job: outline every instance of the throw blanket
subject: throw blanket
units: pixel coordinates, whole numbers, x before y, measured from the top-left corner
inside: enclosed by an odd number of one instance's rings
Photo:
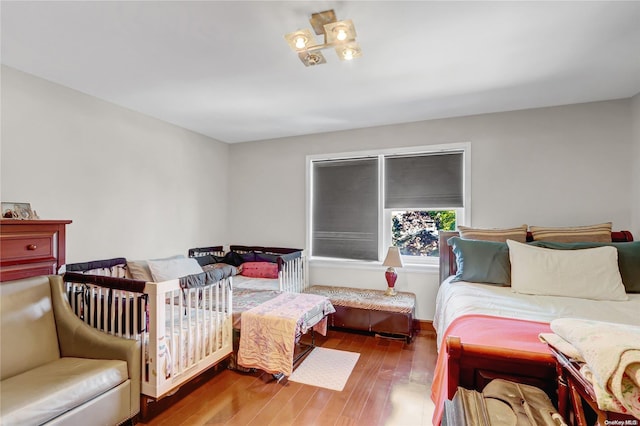
[[[180,287],[184,289],[203,287],[217,282],[225,278],[232,276],[235,268],[230,265],[225,265],[225,267],[213,269],[201,273],[184,276],[179,278]]]
[[[564,318],[552,321],[551,328],[555,334],[541,334],[540,338],[567,355],[585,363],[580,371],[586,379],[592,383],[599,409],[627,414],[640,418],[640,326],[635,326],[604,322],[576,319]]]
[[[312,327],[323,335],[326,335],[327,325],[327,315],[336,311],[327,297],[309,294],[284,293],[276,297],[242,313],[240,340],[238,355],[238,364],[247,368],[257,368],[272,374],[281,373],[287,376],[291,375],[293,368],[293,361],[296,338]]]
[[[540,333],[550,331],[548,323],[476,314],[460,316],[450,324],[443,337],[443,345],[440,349],[435,370],[431,393],[431,398],[435,404],[435,408],[432,420],[434,425],[440,425],[443,413],[444,401],[453,396],[448,394],[451,386],[448,382],[449,371],[447,351],[444,345],[447,336],[459,336],[463,344],[473,344],[485,346],[489,349],[496,348],[511,349],[536,355],[542,362],[554,363],[555,361],[547,346],[537,338]]]

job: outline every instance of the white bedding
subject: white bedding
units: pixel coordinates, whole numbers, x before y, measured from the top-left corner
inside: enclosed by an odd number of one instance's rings
[[[449,277],[440,286],[436,301],[436,310],[433,324],[437,334],[438,349],[440,348],[441,338],[449,325],[455,318],[469,314],[483,314],[504,317],[549,322],[557,318],[578,318],[620,323],[634,325],[640,325],[640,294],[628,294],[630,300],[624,301],[607,301],[555,296],[527,295],[512,292],[511,287],[501,287],[483,284],[464,282],[451,282],[453,277]]]

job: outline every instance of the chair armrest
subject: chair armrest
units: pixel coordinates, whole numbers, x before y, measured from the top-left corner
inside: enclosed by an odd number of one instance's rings
[[[64,357],[71,357],[95,359],[123,360],[127,363],[128,373],[131,384],[131,404],[132,415],[137,413],[140,407],[141,353],[139,341],[113,336],[93,328],[85,323],[73,313],[65,294],[63,280],[60,275],[49,276],[51,287],[52,301],[60,351],[60,355]]]

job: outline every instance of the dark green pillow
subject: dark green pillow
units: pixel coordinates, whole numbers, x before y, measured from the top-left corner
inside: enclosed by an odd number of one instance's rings
[[[504,286],[510,286],[510,271],[511,267],[510,263],[508,245],[504,242],[500,242],[464,239],[457,237],[452,237],[447,241],[456,257],[457,271],[453,281],[464,281],[481,283],[496,284]]]
[[[618,264],[622,280],[627,293],[640,293],[640,241],[634,242],[606,243],[585,242],[567,243],[540,241],[535,241],[528,244],[544,248],[566,250],[585,249],[606,246],[615,246],[618,252]]]

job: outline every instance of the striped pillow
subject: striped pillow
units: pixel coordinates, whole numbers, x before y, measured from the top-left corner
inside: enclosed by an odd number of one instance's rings
[[[489,241],[505,242],[508,239],[524,243],[526,242],[527,230],[527,225],[525,224],[519,227],[496,229],[488,229],[472,228],[464,226],[458,226],[460,237],[464,239],[469,239]]]
[[[547,227],[531,226],[530,229],[534,240],[539,241],[560,242],[564,243],[583,242],[612,242],[611,236],[612,222],[594,225],[571,227]]]

